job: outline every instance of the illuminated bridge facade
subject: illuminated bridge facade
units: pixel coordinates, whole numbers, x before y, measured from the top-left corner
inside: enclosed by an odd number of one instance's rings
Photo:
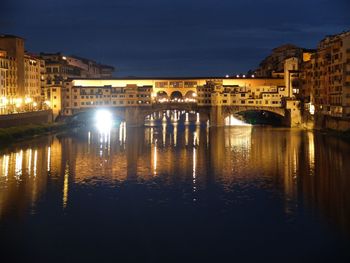
[[[65,116],[71,116],[78,113],[98,108],[109,108],[126,121],[128,126],[140,126],[144,124],[146,117],[155,112],[174,110],[200,113],[200,121],[209,121],[211,126],[224,126],[226,116],[246,111],[269,111],[284,117],[286,126],[297,126],[301,121],[300,117],[299,102],[293,98],[292,89],[283,78],[174,78],[141,79],[133,78],[126,79],[74,79],[65,83],[64,87],[51,87],[51,104],[55,113]]]

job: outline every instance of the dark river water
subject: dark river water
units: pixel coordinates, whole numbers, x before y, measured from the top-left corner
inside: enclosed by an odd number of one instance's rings
[[[284,128],[256,127],[207,128],[195,126],[172,126],[151,128],[133,129],[115,128],[107,135],[94,130],[81,130],[25,141],[0,150],[0,262],[233,262],[350,262],[350,180],[350,144],[335,138],[311,132]]]

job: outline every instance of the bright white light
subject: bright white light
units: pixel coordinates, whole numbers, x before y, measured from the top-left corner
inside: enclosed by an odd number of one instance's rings
[[[112,113],[106,110],[99,110],[96,112],[95,119],[96,123],[95,124],[99,131],[102,132],[107,132],[111,129],[113,122]]]
[[[229,75],[224,76],[227,78],[229,78]]]
[[[310,106],[309,111],[311,115],[314,115],[315,111],[315,106],[312,104],[310,104]]]
[[[251,124],[246,123],[236,118],[232,115],[225,117],[225,125],[228,126],[251,126]]]

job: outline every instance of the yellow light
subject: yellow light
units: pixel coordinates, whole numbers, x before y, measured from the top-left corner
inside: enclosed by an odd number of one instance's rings
[[[51,105],[50,101],[46,100],[44,103],[50,107],[50,103]]]
[[[36,107],[37,105],[36,101],[35,103],[34,101],[33,106]]]
[[[26,98],[24,99],[26,100],[24,100],[26,104],[33,102],[32,101],[32,99],[28,97]]]
[[[314,115],[315,111],[315,106],[312,104],[310,104],[310,106],[309,111],[311,115]]]
[[[1,100],[4,105],[7,104],[8,101],[6,97],[2,97]]]

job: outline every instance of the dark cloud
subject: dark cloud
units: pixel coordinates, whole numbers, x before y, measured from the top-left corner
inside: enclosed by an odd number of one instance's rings
[[[0,9],[0,31],[24,36],[27,40],[26,47],[33,51],[62,51],[68,54],[74,54],[91,58],[101,62],[113,64],[119,71],[118,75],[222,75],[233,72],[244,72],[256,66],[262,58],[268,54],[272,48],[285,43],[291,43],[308,48],[313,48],[326,34],[333,34],[350,28],[349,13],[349,1],[345,0],[332,1],[328,0],[296,0],[292,1],[262,0],[258,1],[248,0],[173,0],[74,0],[5,0],[4,7]]]

